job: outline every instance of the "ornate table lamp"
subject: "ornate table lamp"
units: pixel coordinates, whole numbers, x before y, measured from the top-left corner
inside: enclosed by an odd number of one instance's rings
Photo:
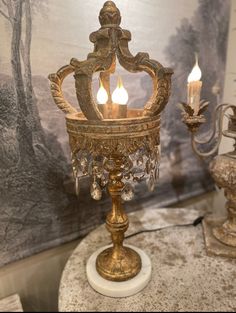
[[[141,290],[148,283],[151,272],[150,260],[144,252],[137,248],[123,245],[124,234],[128,227],[129,222],[122,205],[123,200],[130,200],[133,195],[132,183],[146,179],[149,189],[153,190],[158,177],[160,160],[159,151],[160,114],[169,100],[172,70],[164,67],[159,63],[149,58],[148,53],[138,53],[135,57],[129,52],[128,43],[131,39],[131,33],[119,27],[121,20],[120,12],[112,1],[106,1],[100,12],[99,19],[101,28],[90,35],[90,40],[94,45],[94,51],[88,54],[87,60],[79,61],[73,58],[69,65],[64,66],[55,74],[48,75],[51,82],[51,90],[55,103],[66,115],[66,122],[72,158],[72,164],[77,193],[79,189],[79,178],[88,174],[91,178],[90,192],[93,199],[100,200],[102,196],[102,190],[107,188],[112,200],[112,209],[106,220],[106,226],[111,235],[113,245],[96,251],[90,258],[87,264],[87,277],[93,288],[102,294],[115,297],[131,295]],[[124,69],[133,73],[144,71],[151,76],[153,83],[153,93],[143,109],[131,109],[127,107],[128,95],[119,78],[117,89],[111,95],[110,86],[110,75],[115,72],[116,64],[116,58]],[[76,93],[81,112],[79,112],[63,98],[61,86],[64,78],[74,72]],[[100,72],[100,86],[97,96],[97,103],[94,99],[92,91],[92,77],[95,72]]]
[[[206,247],[209,254],[217,255],[236,258],[236,148],[236,144],[234,144],[234,150],[230,152],[221,155],[217,155],[210,163],[209,169],[216,183],[220,188],[224,188],[227,201],[226,206],[228,213],[227,219],[210,216],[203,220],[203,225]],[[196,154],[201,157],[207,157],[213,155],[217,152],[222,136],[228,137],[236,140],[236,106],[229,104],[219,104],[219,88],[215,85],[212,91],[217,97],[218,104],[215,109],[213,117],[213,130],[211,136],[203,141],[196,138],[196,133],[200,125],[204,123],[205,119],[202,114],[208,105],[208,102],[200,101],[200,94],[202,83],[200,80],[201,76],[201,72],[197,62],[189,76],[188,85],[188,103],[182,103],[183,113],[183,121],[187,126],[191,134],[191,140],[193,149]],[[214,147],[207,152],[202,152],[198,149],[198,145],[203,145],[214,141]],[[228,121],[228,129],[223,130],[223,119],[226,114]]]

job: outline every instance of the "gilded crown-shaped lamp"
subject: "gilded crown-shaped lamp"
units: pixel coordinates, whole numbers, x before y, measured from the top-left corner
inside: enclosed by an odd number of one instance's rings
[[[91,177],[90,193],[93,199],[100,200],[104,189],[108,190],[112,200],[112,208],[106,219],[106,226],[112,237],[112,246],[102,249],[100,253],[95,252],[95,262],[97,281],[91,273],[89,265],[92,261],[88,260],[87,269],[87,277],[93,288],[106,295],[119,296],[133,294],[145,286],[145,282],[136,281],[136,290],[115,293],[115,288],[112,292],[101,288],[98,281],[102,284],[106,281],[124,283],[134,278],[138,279],[143,267],[143,258],[140,249],[123,245],[124,234],[128,228],[128,219],[123,209],[123,201],[130,200],[133,195],[133,183],[146,180],[150,190],[154,189],[155,184],[158,179],[160,156],[159,152],[160,138],[160,114],[169,100],[172,70],[149,58],[148,53],[139,53],[134,56],[129,52],[128,44],[131,39],[131,32],[120,27],[121,18],[120,11],[112,1],[106,1],[99,15],[101,27],[90,35],[90,40],[94,45],[94,51],[88,54],[87,60],[81,62],[73,57],[69,65],[64,66],[55,74],[49,75],[52,95],[56,104],[66,115],[66,123],[71,151],[73,172],[76,183],[76,189],[78,194],[80,177],[87,175]],[[131,73],[146,72],[151,76],[153,84],[153,93],[142,109],[132,109],[127,106],[128,94],[120,79],[117,87],[111,96],[110,85],[110,75],[115,72],[117,60],[124,69]],[[70,74],[74,74],[76,93],[81,112],[79,112],[68,102],[63,98],[62,87],[63,80]],[[100,86],[96,99],[93,95],[92,84],[93,75],[98,72],[100,76]],[[150,278],[150,270],[146,282]]]

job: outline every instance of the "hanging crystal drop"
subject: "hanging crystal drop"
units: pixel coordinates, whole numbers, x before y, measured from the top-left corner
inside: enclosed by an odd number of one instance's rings
[[[100,179],[100,183],[102,187],[105,187],[106,186],[108,182],[108,179],[103,173]]]
[[[124,201],[128,201],[132,200],[132,199],[134,196],[134,191],[132,185],[129,183],[127,183],[124,188],[121,196]]]
[[[75,180],[75,191],[77,198],[79,195],[80,190],[79,177],[76,177]]]
[[[157,162],[158,154],[158,148],[159,147],[155,146],[152,151],[150,155],[151,160],[155,162]]]
[[[129,172],[127,173],[125,173],[124,176],[125,179],[128,180],[131,178],[131,173]]]
[[[87,159],[83,154],[80,159],[80,163],[81,169],[84,175],[85,174],[86,174],[88,170],[88,161]]]
[[[156,158],[159,159],[160,157],[160,153],[158,145],[157,147],[156,145],[154,150]]]
[[[103,173],[103,169],[100,163],[96,162],[93,166],[93,170],[92,171],[93,175],[94,175],[98,178],[100,179],[102,177]]]
[[[114,170],[115,166],[115,164],[114,160],[110,159],[104,158],[103,164],[104,168],[108,171],[110,171]]]
[[[99,163],[96,167],[95,173],[97,177],[97,178],[101,178],[103,174],[103,169],[101,165]]]
[[[102,168],[99,168],[99,169],[96,175],[98,179],[99,178],[100,179],[102,177],[103,173],[102,172]]]
[[[155,170],[154,171],[154,177],[156,183],[159,179],[159,166],[156,166]]]
[[[145,172],[141,171],[137,172],[133,175],[133,181],[137,182],[141,182],[142,180],[145,176]]]
[[[155,187],[155,182],[154,177],[152,172],[150,176],[150,177],[147,183],[147,184],[149,191],[153,192]]]
[[[143,164],[143,156],[141,155],[139,155],[136,161],[137,165],[140,166]]]
[[[129,156],[125,165],[125,170],[128,171],[133,167],[133,162],[130,156]]]
[[[77,167],[76,169],[75,167],[75,171],[73,167],[73,174],[75,179],[80,177],[83,176],[83,175],[79,167]]]
[[[102,191],[98,183],[97,182],[93,182],[91,186],[90,191],[91,197],[95,200],[100,200],[102,196]]]
[[[146,173],[149,174],[151,170],[151,162],[149,158],[146,163]]]

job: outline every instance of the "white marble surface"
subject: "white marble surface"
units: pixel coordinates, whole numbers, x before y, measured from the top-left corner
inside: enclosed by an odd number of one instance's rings
[[[141,311],[236,311],[236,260],[229,260],[222,258],[210,257],[206,255],[201,225],[196,226],[172,227],[155,232],[139,234],[126,240],[126,244],[131,244],[141,248],[150,256],[152,264],[152,278],[147,287],[139,293],[130,297],[117,299],[103,296],[94,291],[90,286],[86,277],[86,263],[91,254],[100,247],[109,243],[109,236],[103,224],[90,234],[79,244],[70,257],[62,275],[59,293],[59,311],[126,311],[134,312]],[[129,215],[130,219],[130,225],[129,234],[144,229],[163,227],[176,224],[187,224],[203,213],[193,209],[154,209],[148,208]]]
[[[151,263],[150,259],[144,251],[138,248],[131,245],[125,245],[128,247],[136,251],[139,255],[141,259],[142,267],[139,273],[133,278],[126,281],[121,282],[117,282],[109,281],[105,279],[99,275],[96,269],[96,260],[98,255],[104,250],[111,246],[109,245],[99,249],[92,254],[87,263],[86,268],[87,277],[90,284],[93,289],[99,293],[105,296],[109,296],[115,298],[125,297],[134,295],[139,292],[146,287],[150,280],[151,276]]]

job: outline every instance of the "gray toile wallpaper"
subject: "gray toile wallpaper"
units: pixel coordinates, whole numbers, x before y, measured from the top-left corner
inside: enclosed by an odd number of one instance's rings
[[[0,266],[5,264],[82,236],[104,220],[109,206],[109,201],[106,196],[99,202],[92,200],[89,195],[88,180],[84,180],[79,199],[75,196],[71,170],[68,142],[63,114],[55,105],[50,94],[47,76],[69,62],[71,58],[85,59],[93,47],[88,38],[90,33],[99,28],[98,13],[105,1],[97,0],[0,0]],[[122,15],[122,27],[130,30],[133,34],[129,49],[135,54],[140,51],[149,53],[151,57],[174,69],[172,96],[163,114],[161,136],[162,159],[160,171],[160,183],[151,195],[144,185],[137,186],[135,199],[127,204],[127,210],[136,210],[142,207],[146,201],[157,201],[161,206],[213,189],[213,183],[207,171],[207,161],[201,163],[192,152],[188,133],[181,121],[181,114],[176,105],[180,100],[186,100],[186,81],[194,63],[194,52],[198,52],[203,84],[202,97],[211,101],[208,117],[215,106],[215,99],[210,90],[218,80],[223,88],[230,4],[230,0],[116,0]],[[129,105],[135,107],[143,105],[151,90],[149,78],[145,75],[127,74],[120,70],[125,86],[129,93]],[[64,93],[71,102],[75,102],[73,80],[65,80]],[[203,136],[207,133],[208,127],[202,131]],[[99,86],[95,79],[95,89]],[[114,76],[113,85],[117,82]]]

